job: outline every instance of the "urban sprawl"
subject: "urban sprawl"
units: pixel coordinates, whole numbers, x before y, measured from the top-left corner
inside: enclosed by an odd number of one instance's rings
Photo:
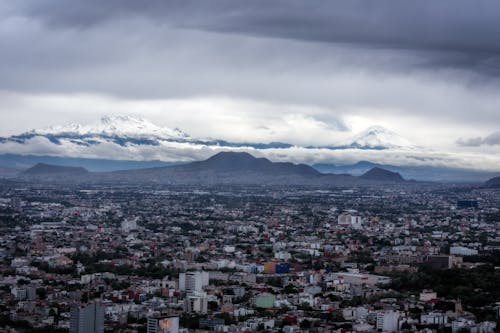
[[[500,190],[460,185],[414,184],[315,189],[306,187],[278,186],[217,186],[205,187],[136,185],[56,185],[6,181],[0,187],[0,332],[7,332],[398,332],[496,332],[500,324]]]

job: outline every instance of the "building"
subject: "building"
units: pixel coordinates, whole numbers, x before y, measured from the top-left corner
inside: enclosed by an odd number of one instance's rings
[[[163,317],[147,317],[147,333],[179,333],[179,317],[171,317],[167,318]]]
[[[428,325],[434,325],[443,326],[447,324],[448,320],[447,315],[439,312],[431,312],[426,314],[421,314],[420,319],[421,324]]]
[[[290,264],[288,263],[277,263],[275,267],[275,272],[278,274],[286,274],[290,272]]]
[[[86,305],[80,306],[78,305],[71,307],[70,314],[70,333],[104,333],[104,308],[101,304],[97,302],[93,302]]]
[[[342,226],[351,227],[355,229],[361,229],[363,225],[363,220],[361,216],[353,215],[352,215],[348,213],[343,213],[338,216],[338,225]]]
[[[133,219],[127,219],[121,222],[121,231],[124,233],[129,233],[129,232],[138,230],[137,222],[137,218]]]
[[[179,289],[188,293],[201,292],[205,286],[209,285],[209,273],[202,271],[195,271],[193,272],[179,273]]]
[[[208,312],[208,299],[206,295],[206,293],[200,292],[202,293],[196,292],[195,293],[189,294],[184,301],[184,311],[188,313],[192,313],[205,314]]]
[[[259,308],[273,308],[276,300],[276,296],[272,294],[266,293],[258,295],[254,298],[254,305]]]
[[[382,332],[397,332],[399,329],[399,313],[391,310],[392,311],[381,312],[377,314],[377,317],[376,326],[378,330],[382,330]]]
[[[466,248],[468,247],[457,246],[453,246],[451,247],[450,248],[450,255],[451,255],[470,256],[479,254],[478,253],[478,251],[474,249]]]
[[[425,265],[435,270],[448,269],[452,268],[453,264],[453,260],[452,256],[446,255],[431,255],[426,258]]]
[[[390,284],[392,280],[390,277],[383,276],[370,274],[353,273],[345,272],[339,272],[337,273],[332,273],[331,275],[332,279],[341,281],[344,283],[348,283],[352,285],[362,285],[375,286],[379,284],[384,285]]]
[[[274,261],[264,262],[264,273],[271,274],[275,274],[276,272],[276,262]]]
[[[431,290],[423,290],[419,295],[419,300],[422,302],[427,302],[438,298],[437,295],[437,293]]]

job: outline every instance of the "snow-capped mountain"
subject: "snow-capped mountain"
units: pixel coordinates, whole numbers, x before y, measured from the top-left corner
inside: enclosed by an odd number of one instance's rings
[[[189,136],[177,128],[173,129],[166,127],[160,127],[145,119],[128,116],[103,116],[100,121],[89,125],[82,125],[74,123],[61,126],[52,126],[44,129],[34,130],[30,132],[36,135],[49,135],[56,136],[73,135],[87,136],[91,135],[100,136],[110,136],[133,137],[137,138],[144,137],[162,139],[170,139],[187,140]]]
[[[351,148],[356,149],[387,149],[396,148],[413,149],[418,147],[395,132],[380,126],[372,126],[357,134],[347,140],[337,143],[334,147],[339,148],[347,149]]]
[[[177,128],[160,127],[146,119],[128,116],[104,116],[98,122],[87,125],[72,123],[61,126],[53,126],[42,129],[36,129],[6,138],[0,138],[0,143],[10,143],[27,144],[31,141],[45,139],[56,145],[66,145],[70,144],[84,146],[94,146],[102,144],[116,144],[124,147],[139,146],[158,146],[164,143],[178,143],[209,147],[247,148],[260,149],[284,149],[296,147],[292,144],[279,142],[263,143],[233,142],[217,139],[202,139],[194,138]],[[414,148],[412,144],[394,132],[379,126],[369,128],[349,139],[331,146],[309,146],[304,149],[328,149],[332,150],[347,149],[378,150],[396,148]]]

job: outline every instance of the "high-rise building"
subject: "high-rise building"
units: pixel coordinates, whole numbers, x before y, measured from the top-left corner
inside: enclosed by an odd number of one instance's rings
[[[194,292],[194,293],[190,293],[186,298],[184,302],[184,311],[188,313],[191,313],[206,314],[208,310],[208,300],[205,292]]]
[[[179,273],[179,289],[188,293],[201,292],[204,286],[207,286],[209,283],[209,276],[208,272],[200,271],[192,271],[194,272]]]
[[[104,307],[99,302],[93,302],[82,306],[76,305],[71,307],[70,318],[70,333],[104,333]]]
[[[399,313],[394,311],[388,311],[384,312],[381,312],[377,314],[377,320],[376,325],[377,329],[382,330],[382,332],[397,332],[399,328]]]

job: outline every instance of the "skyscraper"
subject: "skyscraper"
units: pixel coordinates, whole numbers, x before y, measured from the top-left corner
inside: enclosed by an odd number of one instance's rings
[[[81,306],[77,305],[71,308],[70,317],[70,333],[100,333],[104,332],[104,308],[99,302],[93,302],[86,305]]]

